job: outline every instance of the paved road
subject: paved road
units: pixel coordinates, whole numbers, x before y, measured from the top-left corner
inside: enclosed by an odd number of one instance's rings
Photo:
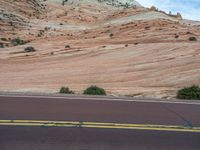
[[[144,124],[167,125],[195,126],[200,128],[200,105],[194,104],[180,103],[182,104],[174,103],[145,102],[131,101],[115,101],[111,99],[103,98],[65,98],[25,97],[18,97],[0,96],[0,120],[37,120],[72,121],[102,122],[123,123]],[[179,150],[199,150],[200,146],[200,133],[186,132],[180,132],[136,130],[106,129],[82,128],[50,127],[18,126],[0,126],[0,149],[5,150],[17,150],[38,149],[49,150],[54,149],[58,150],[69,149],[97,149],[108,150],[113,149],[117,150],[134,149],[141,150],[145,149],[152,150],[158,149],[167,150],[172,149]]]
[[[4,127],[0,127],[0,149],[3,150],[199,150],[200,146],[200,134],[196,133],[173,132],[169,132],[137,130],[127,130],[99,129],[79,128],[45,127],[8,127],[2,126]]]
[[[110,101],[106,99],[97,100],[96,101],[94,97],[93,100],[90,100],[78,98],[63,98],[65,99],[57,98],[45,98],[37,97],[39,98],[29,97],[0,97],[0,119],[14,119],[43,120],[76,121],[82,121],[105,122],[127,123],[148,124],[153,124],[176,125],[182,125],[186,126],[190,125],[195,126],[200,126],[200,121],[199,117],[200,113],[200,105],[179,104],[169,103],[151,103],[131,101]]]

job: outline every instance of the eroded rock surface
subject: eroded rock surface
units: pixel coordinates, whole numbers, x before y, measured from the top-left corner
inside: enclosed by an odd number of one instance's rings
[[[125,95],[151,97],[175,97],[177,89],[194,84],[200,84],[200,27],[198,22],[187,21],[173,15],[169,15],[161,11],[145,8],[139,5],[125,8],[100,2],[83,1],[80,3],[70,3],[70,0],[62,6],[62,1],[58,0],[56,2],[51,0],[42,1],[30,0],[0,0],[0,66],[1,70],[0,75],[0,90],[57,92],[61,86],[67,86],[80,93],[87,87],[91,85],[97,85],[106,89],[110,94],[119,95]],[[27,53],[23,50],[30,46],[34,47],[37,51]],[[14,46],[12,42],[17,37],[24,41]],[[198,41],[189,41],[189,37],[195,37]]]

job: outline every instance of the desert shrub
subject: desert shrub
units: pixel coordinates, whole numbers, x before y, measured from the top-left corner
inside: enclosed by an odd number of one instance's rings
[[[114,35],[112,32],[109,36],[112,38]]]
[[[66,45],[65,48],[70,48],[70,45]]]
[[[46,31],[50,30],[50,27],[45,27],[44,30]]]
[[[153,11],[158,11],[158,8],[154,7],[156,6],[151,6],[150,10]]]
[[[69,1],[67,0],[62,0],[62,4],[64,7],[65,3],[65,2]]]
[[[27,47],[23,50],[26,52],[32,52],[36,51],[34,47],[30,46],[28,47]]]
[[[87,88],[84,92],[84,94],[89,95],[106,95],[106,91],[102,88],[95,86],[91,86]]]
[[[7,41],[9,39],[5,38],[1,38],[2,41]]]
[[[145,30],[149,30],[150,28],[150,26],[146,26],[145,29]]]
[[[37,36],[37,37],[41,37],[44,36],[45,30],[40,30]]]
[[[23,40],[18,37],[19,38],[12,39],[11,42],[14,46],[26,44],[27,42]]]
[[[4,48],[4,47],[3,43],[0,43],[0,48]]]
[[[66,94],[74,94],[74,92],[67,87],[61,87],[59,93]]]
[[[175,38],[179,38],[179,35],[175,35]]]
[[[189,37],[189,41],[197,41],[197,38],[195,37]]]
[[[190,87],[186,87],[182,89],[180,89],[177,93],[177,98],[180,99],[191,99],[200,100],[200,87],[196,85],[194,85]]]
[[[125,47],[128,47],[128,44],[125,44]]]

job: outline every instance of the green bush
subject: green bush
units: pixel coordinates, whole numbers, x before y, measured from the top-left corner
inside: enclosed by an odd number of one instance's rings
[[[28,42],[21,39],[18,37],[19,38],[12,39],[11,42],[14,46],[26,44]]]
[[[102,88],[95,86],[91,86],[87,88],[84,92],[84,94],[89,95],[106,95],[106,91]]]
[[[182,89],[180,89],[177,93],[177,98],[180,99],[189,99],[200,100],[200,87],[196,85],[194,85],[190,87],[186,87]]]
[[[68,87],[61,87],[60,92],[58,93],[69,94],[74,94],[73,90],[72,92]]]

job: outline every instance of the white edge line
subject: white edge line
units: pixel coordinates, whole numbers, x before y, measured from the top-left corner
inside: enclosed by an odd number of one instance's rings
[[[133,102],[150,103],[162,103],[177,104],[194,105],[200,105],[200,103],[196,102],[197,103],[193,102],[187,102],[179,101],[181,102],[175,101],[167,101],[151,100],[144,100],[124,99],[118,98],[120,99],[114,98],[101,98],[95,97],[97,98],[91,97],[70,97],[54,96],[37,96],[39,95],[34,96],[12,95],[0,95],[0,97],[10,97],[14,98],[12,97],[21,98],[41,98],[52,99],[56,99],[73,100],[79,100],[96,101],[112,101],[129,102]]]

